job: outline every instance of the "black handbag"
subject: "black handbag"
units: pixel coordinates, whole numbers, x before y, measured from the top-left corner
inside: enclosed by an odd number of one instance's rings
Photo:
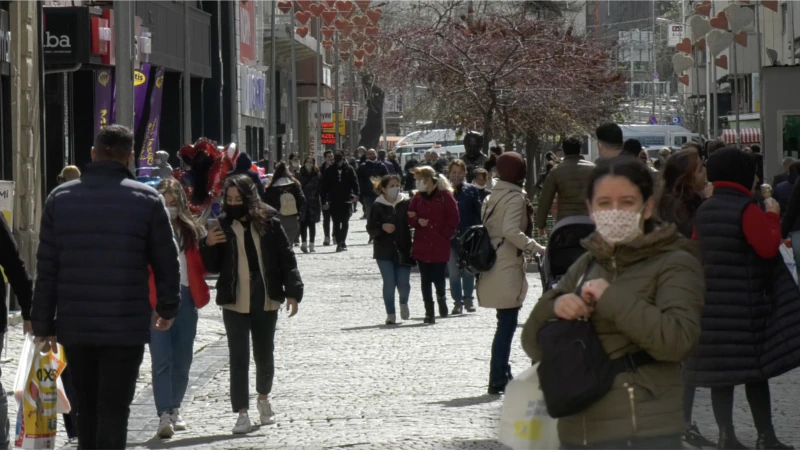
[[[485,224],[505,197],[504,195],[498,201],[483,221],[483,224],[473,226],[467,229],[458,239],[458,264],[460,268],[465,269],[474,274],[477,274],[491,270],[497,260],[496,251],[503,243],[504,239],[499,243],[497,247],[493,247],[487,228],[486,230]]]
[[[553,419],[574,415],[581,412],[606,395],[611,389],[617,375],[627,371],[634,371],[638,367],[656,362],[646,351],[627,354],[612,361],[604,349],[592,322],[588,319],[571,321],[556,319],[550,321],[539,330],[537,340],[542,353],[542,358],[537,370],[548,413]],[[580,295],[584,280],[595,263],[592,260],[577,286],[576,295]]]

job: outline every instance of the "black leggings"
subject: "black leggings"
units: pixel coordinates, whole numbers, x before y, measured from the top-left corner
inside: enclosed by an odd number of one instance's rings
[[[316,232],[316,223],[308,221],[304,221],[300,223],[301,235],[301,239],[303,243],[309,242],[313,244],[315,242]],[[311,239],[307,240],[307,237]]]
[[[323,230],[325,239],[330,239],[331,235],[331,214],[330,209],[322,211],[323,217]]]
[[[768,380],[745,384],[745,387],[747,399],[750,406],[755,426],[759,434],[763,434],[772,429],[771,404],[770,390]],[[711,388],[711,396],[714,415],[717,423],[720,428],[733,426],[733,409],[734,387]]]

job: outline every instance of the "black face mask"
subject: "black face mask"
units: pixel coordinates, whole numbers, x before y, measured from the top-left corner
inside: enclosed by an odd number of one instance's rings
[[[246,205],[242,204],[240,205],[225,205],[224,210],[227,215],[236,220],[240,220],[248,215],[249,211]]]
[[[341,156],[335,156],[334,158],[334,162],[339,163],[343,161],[343,157]]]

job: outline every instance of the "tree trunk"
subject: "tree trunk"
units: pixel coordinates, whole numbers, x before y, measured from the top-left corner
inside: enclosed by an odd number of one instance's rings
[[[362,82],[367,102],[367,114],[363,128],[361,130],[359,145],[369,149],[378,149],[383,129],[382,124],[385,92],[374,84],[373,77],[366,75],[362,78]]]
[[[491,107],[484,115],[484,121],[483,144],[483,148],[482,150],[484,154],[489,155],[489,149],[490,143],[493,138],[493,129],[492,125],[493,115],[494,110]]]
[[[504,132],[503,139],[503,143],[506,151],[512,151],[514,147],[513,140],[513,132],[511,128],[510,120],[507,109],[505,108],[502,109]]]
[[[533,200],[534,195],[536,194],[535,190],[537,174],[539,170],[539,145],[540,143],[538,133],[529,130],[526,134],[525,153],[527,164],[526,191],[529,199]]]

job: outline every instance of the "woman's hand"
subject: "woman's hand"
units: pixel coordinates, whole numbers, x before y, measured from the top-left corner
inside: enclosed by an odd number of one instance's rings
[[[426,219],[420,219],[422,218],[418,219],[418,223],[421,227],[425,227],[428,225],[429,221]]]
[[[211,230],[206,238],[206,242],[208,246],[214,246],[218,244],[223,243],[227,241],[227,239],[223,230],[219,228],[214,228],[216,229]]]
[[[408,211],[408,217],[413,218],[415,218],[417,215],[418,214],[414,211]]]
[[[581,318],[589,318],[593,312],[594,308],[581,298],[574,294],[565,294],[556,299],[554,306],[554,313],[560,318],[566,320],[577,320]]]
[[[601,298],[605,291],[609,286],[608,282],[601,278],[596,279],[585,282],[581,291],[581,296],[584,301],[588,303],[592,303],[596,302]]]
[[[386,223],[382,225],[382,230],[388,234],[389,234],[393,233],[395,230],[395,225],[388,223]]]
[[[296,299],[292,298],[287,298],[286,303],[286,310],[291,312],[290,313],[288,317],[290,318],[296,315],[298,311],[298,303]]]

